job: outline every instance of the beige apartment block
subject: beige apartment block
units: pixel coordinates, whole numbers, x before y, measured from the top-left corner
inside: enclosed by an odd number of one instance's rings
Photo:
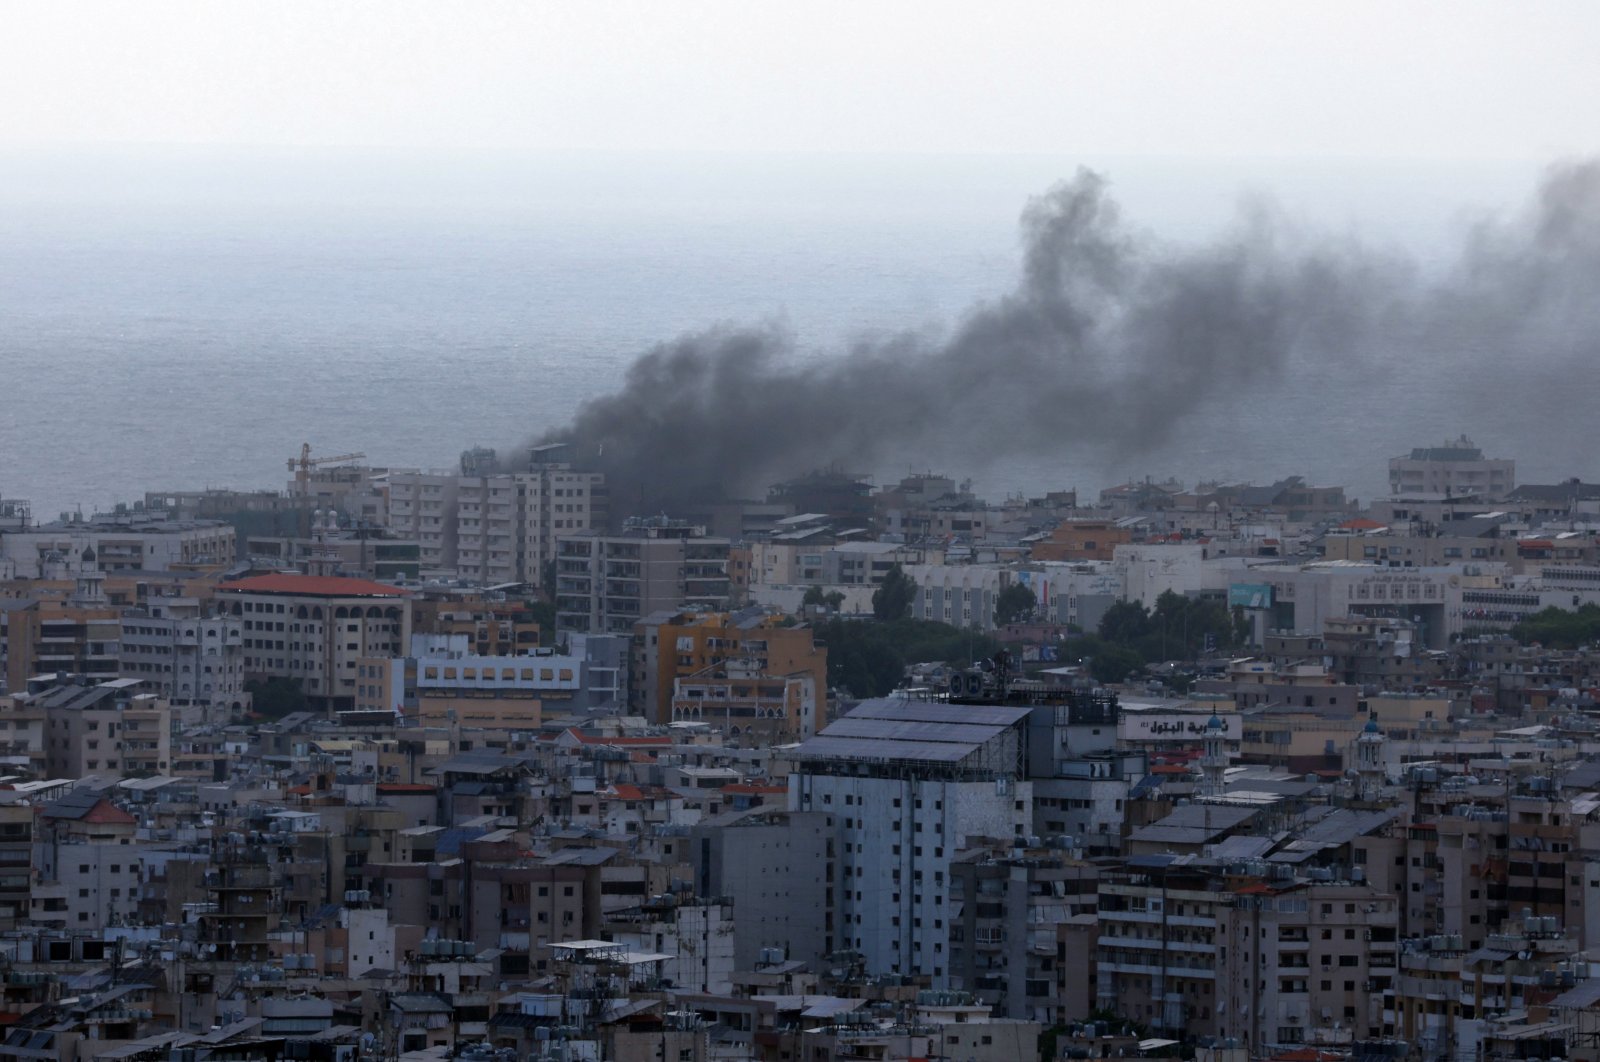
[[[246,678],[283,678],[297,683],[313,705],[329,712],[355,707],[359,665],[363,658],[400,656],[409,640],[411,620],[409,593],[396,587],[359,579],[274,573],[220,584],[216,596],[227,614],[242,619]]]

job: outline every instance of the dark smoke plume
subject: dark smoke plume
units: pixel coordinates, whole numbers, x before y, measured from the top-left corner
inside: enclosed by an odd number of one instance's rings
[[[1101,176],[1084,171],[1029,203],[1023,213],[1021,277],[1013,293],[972,309],[947,338],[910,334],[859,344],[838,357],[803,358],[783,328],[720,326],[663,344],[638,358],[619,391],[583,405],[571,424],[541,440],[571,442],[573,459],[609,474],[614,514],[673,512],[722,497],[759,496],[775,481],[831,463],[867,472],[891,460],[960,460],[968,466],[1018,456],[1060,455],[1064,467],[1085,453],[1147,453],[1219,418],[1248,440],[1260,410],[1310,388],[1323,389],[1331,402],[1370,400],[1392,387],[1423,388],[1415,397],[1468,419],[1491,412],[1506,390],[1567,374],[1592,399],[1600,349],[1600,163],[1556,165],[1546,174],[1533,205],[1515,219],[1479,223],[1452,268],[1429,279],[1402,256],[1302,232],[1265,205],[1248,209],[1225,236],[1195,249],[1169,246],[1124,224]],[[1326,424],[1290,427],[1326,432],[1329,446],[1362,443],[1331,416]],[[1257,452],[1270,452],[1270,438],[1255,438]],[[1408,366],[1434,366],[1419,380]]]

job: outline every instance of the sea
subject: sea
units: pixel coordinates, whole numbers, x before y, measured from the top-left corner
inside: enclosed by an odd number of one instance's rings
[[[583,402],[616,388],[633,359],[659,342],[715,324],[779,322],[799,338],[796,358],[832,358],[863,337],[953,328],[971,306],[1002,296],[1018,278],[1018,216],[1028,200],[1085,165],[1106,174],[1128,220],[1167,241],[1202,241],[1263,197],[1304,224],[1378,243],[1427,263],[1442,257],[1481,212],[1504,210],[1528,198],[1540,168],[1532,163],[1103,158],[1062,150],[1031,156],[555,155],[337,150],[41,147],[0,152],[0,498],[26,498],[41,521],[173,489],[282,487],[303,442],[322,455],[362,451],[373,465],[442,469],[473,445],[509,449],[564,423]],[[990,461],[975,453],[964,467],[862,469],[885,482],[915,469],[969,478],[989,498],[1073,487],[1084,493],[1137,476],[1269,481],[1291,474],[1344,484],[1360,497],[1382,492],[1387,457],[1467,431],[1490,451],[1515,449],[1515,428],[1476,422],[1402,392],[1440,369],[1423,363],[1394,385],[1335,404],[1314,386],[1236,396],[1235,417],[1188,425],[1164,448],[1125,456],[1059,454]],[[1588,471],[1551,455],[1498,452],[1552,475]]]

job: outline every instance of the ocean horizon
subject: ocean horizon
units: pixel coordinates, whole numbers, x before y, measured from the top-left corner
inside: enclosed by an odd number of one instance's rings
[[[1539,173],[1535,165],[1078,160],[1066,153],[1033,157],[667,156],[434,157],[385,152],[185,150],[40,151],[0,159],[0,497],[28,499],[41,522],[71,509],[87,512],[163,490],[283,488],[286,462],[307,441],[319,453],[365,452],[375,466],[439,468],[475,444],[507,450],[566,422],[582,403],[617,388],[633,359],[657,343],[719,323],[776,324],[796,336],[797,359],[837,357],[853,343],[903,331],[946,335],[972,306],[1001,297],[1018,278],[1018,217],[1027,200],[1086,163],[1104,171],[1128,219],[1164,241],[1202,241],[1224,229],[1250,199],[1269,198],[1295,222],[1402,251],[1428,267],[1480,211],[1505,211],[1526,199]],[[1290,381],[1266,380],[1175,424],[1149,451],[1107,453],[1085,448],[991,461],[979,453],[935,466],[991,497],[1074,488],[1087,493],[1134,476],[1270,480],[1294,474],[1342,484],[1364,499],[1382,491],[1386,458],[1466,431],[1495,456],[1516,457],[1523,480],[1594,473],[1587,452],[1555,453],[1529,427],[1420,397],[1448,366],[1398,360],[1370,390],[1309,373]],[[861,470],[885,482],[921,466],[904,462]]]

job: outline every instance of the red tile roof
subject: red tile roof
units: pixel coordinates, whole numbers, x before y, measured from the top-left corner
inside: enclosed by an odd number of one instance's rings
[[[136,825],[138,821],[135,817],[123,811],[108,801],[101,800],[78,821],[96,824],[109,824]]]
[[[217,590],[227,592],[281,594],[326,597],[409,597],[409,591],[391,585],[363,579],[341,577],[275,573],[250,577],[218,585]]]
[[[1338,525],[1339,529],[1346,530],[1378,530],[1387,526],[1373,519],[1357,517],[1346,521]]]

